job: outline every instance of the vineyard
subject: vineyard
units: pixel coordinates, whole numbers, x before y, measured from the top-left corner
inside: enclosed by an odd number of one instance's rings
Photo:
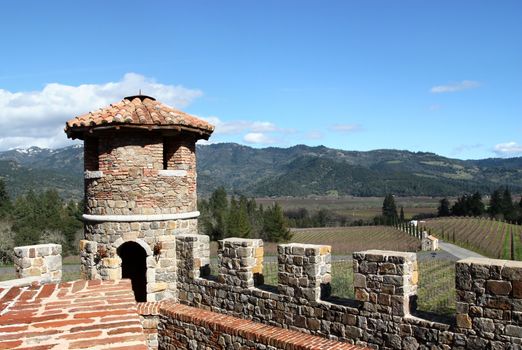
[[[511,259],[511,236],[513,236],[513,251],[515,260],[522,260],[522,226],[484,218],[456,217],[446,217],[427,220],[421,225],[430,230],[432,234],[441,239],[450,242],[492,258],[507,259]]]
[[[333,227],[317,228],[295,229],[291,230],[293,236],[290,243],[298,243],[332,245],[332,255],[351,255],[353,252],[374,249],[402,251],[418,251],[420,248],[420,240],[413,237],[402,231],[390,226],[362,226],[358,227]],[[270,256],[277,255],[277,243],[268,242],[264,242],[264,250],[266,256]],[[211,256],[217,256],[217,242],[211,242]]]
[[[420,249],[420,241],[417,239],[393,227],[385,226],[362,226],[358,227],[344,227],[316,228],[296,229],[292,230],[293,235],[292,242],[315,244],[323,244],[332,246],[332,254],[339,255],[348,255],[354,252],[372,249],[403,251],[416,251]]]

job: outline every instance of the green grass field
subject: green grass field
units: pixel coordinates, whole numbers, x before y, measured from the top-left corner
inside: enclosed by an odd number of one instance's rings
[[[315,197],[302,198],[288,197],[266,198],[256,198],[257,204],[271,205],[275,202],[281,205],[284,210],[293,210],[301,208],[305,208],[310,212],[317,211],[321,209],[327,209],[332,211],[336,214],[342,215],[354,220],[362,219],[367,220],[381,214],[383,201],[383,197],[350,197],[352,196],[338,197],[317,196]],[[404,207],[405,217],[410,218],[414,215],[422,213],[436,213],[440,198],[424,197],[396,197],[395,200],[398,208]]]

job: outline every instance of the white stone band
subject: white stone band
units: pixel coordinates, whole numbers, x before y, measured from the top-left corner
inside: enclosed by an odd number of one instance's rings
[[[190,219],[199,217],[200,213],[199,211],[194,211],[192,212],[181,213],[171,214],[164,214],[142,215],[96,215],[84,214],[82,215],[83,219],[87,221],[104,222],[125,222],[148,221],[165,221],[169,220]]]
[[[185,170],[158,170],[158,175],[162,176],[171,177],[182,177],[187,176],[187,171]]]

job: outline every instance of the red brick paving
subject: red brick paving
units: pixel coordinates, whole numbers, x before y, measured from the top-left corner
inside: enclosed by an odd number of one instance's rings
[[[128,349],[146,349],[146,338],[139,317],[131,286],[128,280],[116,281],[79,281],[57,284],[49,284],[41,286],[15,287],[8,289],[0,289],[0,349],[29,349],[33,350],[46,349],[82,348],[97,349],[113,348]]]

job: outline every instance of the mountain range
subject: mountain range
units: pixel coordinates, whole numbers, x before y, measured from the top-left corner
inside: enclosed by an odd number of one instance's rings
[[[287,148],[254,148],[232,143],[197,145],[198,189],[200,195],[206,196],[219,186],[224,186],[228,193],[243,194],[250,196],[293,196],[330,195],[381,196],[387,193],[406,195],[450,196],[478,190],[485,194],[500,186],[508,185],[513,193],[522,193],[522,157],[512,158],[493,158],[478,160],[461,160],[448,158],[426,152],[413,152],[401,150],[347,151],[320,146],[314,147],[299,145]],[[56,188],[65,198],[81,199],[83,190],[83,148],[80,144],[58,149],[44,149],[36,147],[0,152],[0,175],[4,180],[11,195],[16,196],[31,188],[38,189]]]

